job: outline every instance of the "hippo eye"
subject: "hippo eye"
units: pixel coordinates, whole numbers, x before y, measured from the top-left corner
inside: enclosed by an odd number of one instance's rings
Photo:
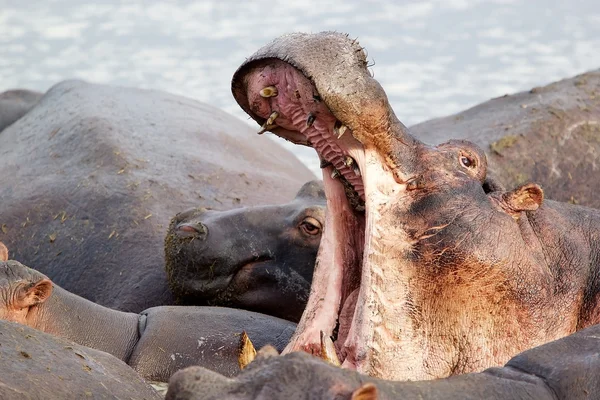
[[[461,154],[459,158],[460,162],[464,167],[469,168],[475,168],[476,166],[476,161],[472,158],[466,155],[462,154]]]
[[[300,224],[299,226],[302,231],[307,234],[313,236],[319,234],[320,234],[322,228],[321,223],[314,218],[310,217],[306,217]]]

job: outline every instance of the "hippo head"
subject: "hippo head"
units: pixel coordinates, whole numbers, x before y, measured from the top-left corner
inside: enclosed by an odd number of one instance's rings
[[[7,255],[6,247],[0,242],[0,320],[6,320],[29,325],[29,318],[35,313],[30,313],[32,307],[36,307],[46,301],[52,293],[53,285],[51,281],[44,275],[15,261],[7,261]],[[3,248],[6,252],[6,255],[2,255]]]
[[[287,204],[235,209],[227,211],[213,211],[197,208],[180,213],[172,219],[165,242],[166,266],[170,286],[182,304],[215,305],[243,308],[291,320],[298,321],[305,307],[310,288],[316,256],[324,223],[325,199],[322,183],[318,181],[310,181],[302,187],[293,201]]]
[[[326,222],[307,308],[286,351],[303,350],[318,355],[332,348],[343,366],[369,375],[396,380],[432,379],[501,364],[520,351],[560,336],[543,316],[550,310],[559,314],[552,274],[543,264],[543,251],[532,256],[528,249],[540,248],[525,215],[541,206],[544,194],[538,185],[526,185],[506,193],[487,176],[485,152],[467,141],[452,141],[431,147],[413,137],[395,115],[381,86],[370,75],[364,50],[357,42],[340,33],[287,34],[261,49],[240,67],[233,77],[232,90],[239,105],[262,126],[260,133],[268,130],[294,143],[312,146],[320,156],[327,204]]]

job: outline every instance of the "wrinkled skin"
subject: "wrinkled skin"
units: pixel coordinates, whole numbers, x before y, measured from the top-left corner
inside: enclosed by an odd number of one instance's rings
[[[75,342],[81,345],[107,352],[128,364],[146,379],[164,382],[177,370],[192,365],[201,365],[228,376],[236,374],[240,369],[238,362],[240,346],[240,334],[245,330],[255,345],[261,347],[269,344],[280,350],[287,344],[295,328],[295,323],[252,312],[220,307],[186,307],[166,306],[150,308],[138,314],[122,312],[103,307],[66,291],[53,283],[44,275],[15,261],[0,262],[0,319],[19,323]]]
[[[343,367],[376,377],[397,380],[435,379],[501,365],[518,353],[600,322],[598,304],[598,252],[600,248],[600,211],[544,199],[541,187],[530,183],[508,191],[488,177],[485,153],[473,143],[457,140],[429,147],[412,136],[396,117],[381,86],[370,76],[364,51],[358,43],[339,33],[323,33],[314,35],[294,34],[278,38],[248,59],[233,76],[232,89],[237,101],[256,121],[278,135],[299,144],[312,145],[324,161],[323,177],[327,203],[326,221],[307,307],[287,351],[302,350],[319,355],[321,335],[331,337]]]
[[[140,376],[122,361],[107,353],[79,345],[67,340],[12,322],[0,321],[0,386],[0,398],[13,400],[30,399],[82,399],[86,398],[103,399],[136,399],[157,400],[162,399]]]
[[[6,128],[19,119],[35,106],[39,100],[43,95],[43,93],[21,89],[10,90],[0,93],[0,133]]]
[[[535,182],[542,186],[547,198],[600,209],[600,197],[596,192],[598,175],[596,166],[600,161],[600,70],[595,70],[578,76],[509,96],[504,96],[488,101],[457,114],[424,122],[410,127],[411,134],[427,144],[438,144],[452,138],[470,140],[486,151],[489,169],[493,176],[508,189],[529,182]]]
[[[177,214],[171,222],[165,243],[166,267],[171,288],[181,304],[224,306],[246,309],[298,322],[304,309],[309,292],[317,252],[324,223],[325,207],[325,196],[320,181],[310,181],[302,187],[292,202],[285,204],[236,209],[227,211],[215,211],[196,208]]]
[[[600,326],[594,326],[567,337],[524,352],[513,358],[502,368],[491,368],[479,373],[474,373],[433,381],[409,382],[390,382],[362,375],[333,366],[315,357],[298,352],[283,356],[256,360],[237,376],[233,378],[227,378],[201,367],[192,367],[179,371],[171,377],[166,400],[215,400],[219,399],[254,400],[307,398],[314,399],[392,400],[397,399],[441,400],[473,400],[480,399],[503,400],[572,400],[596,398],[600,390],[600,376],[597,372],[600,367],[600,348],[598,344]]]
[[[149,307],[175,303],[168,284],[164,267],[164,237],[171,218],[179,211],[196,206],[220,210],[290,201],[300,186],[315,176],[290,153],[274,143],[264,145],[243,139],[255,131],[244,123],[217,109],[196,101],[162,92],[91,84],[78,81],[66,81],[53,86],[29,112],[1,132],[0,139],[0,239],[10,248],[14,258],[38,268],[60,286],[99,304],[126,311],[139,312]]]

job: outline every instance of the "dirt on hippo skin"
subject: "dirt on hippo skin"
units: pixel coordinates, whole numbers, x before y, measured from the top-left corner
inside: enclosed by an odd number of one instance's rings
[[[600,208],[600,200],[595,188],[600,185],[600,98],[600,69],[528,91],[496,98],[454,115],[425,122],[411,127],[411,132],[426,143],[437,144],[451,138],[471,140],[486,150],[490,174],[496,178],[508,189],[528,182],[541,184],[547,198],[596,208]]]

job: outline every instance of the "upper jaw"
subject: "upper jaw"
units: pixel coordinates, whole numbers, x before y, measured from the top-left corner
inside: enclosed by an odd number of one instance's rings
[[[410,135],[405,127],[396,117],[381,86],[371,75],[368,69],[365,52],[358,42],[341,33],[333,32],[323,32],[316,34],[295,33],[280,37],[260,49],[239,67],[232,78],[232,92],[236,100],[245,111],[262,126],[261,130],[268,130],[295,143],[311,145],[295,124],[270,123],[270,117],[275,110],[270,106],[268,98],[261,98],[259,91],[272,86],[280,92],[285,88],[279,87],[279,77],[268,78],[278,61],[289,65],[298,71],[310,82],[313,92],[304,93],[327,110],[333,116],[328,122],[331,131],[335,130],[336,120],[348,128],[354,138],[364,146],[373,148],[381,155],[399,183],[408,182],[417,166],[414,148],[421,143]],[[308,121],[308,112],[302,116],[302,122]],[[324,114],[318,111],[317,120]]]

